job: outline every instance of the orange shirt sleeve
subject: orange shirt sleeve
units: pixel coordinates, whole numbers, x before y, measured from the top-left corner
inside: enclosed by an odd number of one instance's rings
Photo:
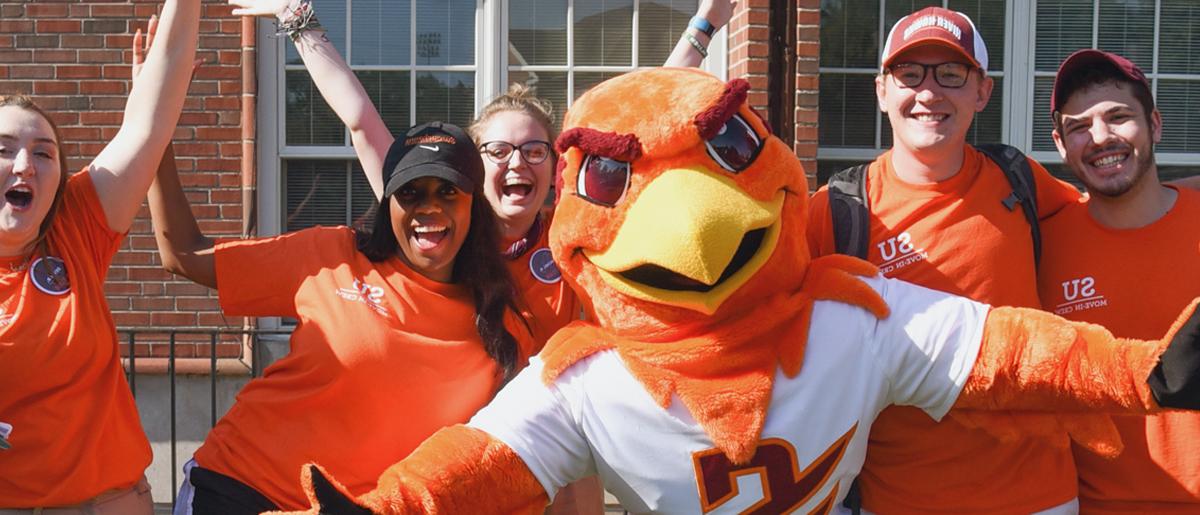
[[[1036,191],[1039,220],[1044,220],[1056,213],[1064,207],[1077,201],[1082,196],[1081,192],[1072,185],[1054,177],[1039,163],[1028,157],[1033,173]]]
[[[100,202],[89,172],[85,169],[69,177],[60,206],[60,212],[55,215],[71,221],[78,229],[71,238],[80,238],[79,246],[98,267],[102,271],[106,270],[113,256],[117,252],[124,234],[115,232],[109,227],[104,210]]]
[[[827,186],[823,186],[813,194],[809,201],[808,220],[806,232],[810,254],[814,258],[835,253],[835,244],[832,225],[832,220],[830,211]]]
[[[346,246],[348,253],[353,252],[353,232],[346,227],[334,228],[317,227],[273,237],[239,240],[222,240],[216,245],[215,255],[219,300],[223,311],[229,316],[296,316],[296,294],[302,282],[324,265],[322,257],[338,246]],[[348,254],[343,261],[351,259]]]

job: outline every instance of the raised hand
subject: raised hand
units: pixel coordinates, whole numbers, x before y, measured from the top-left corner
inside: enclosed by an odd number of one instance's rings
[[[133,41],[132,55],[131,78],[136,80],[141,71],[146,55],[150,48],[157,30],[158,24],[158,19],[157,15],[152,15],[148,23],[147,29],[145,33],[140,29],[136,31]]]
[[[228,4],[235,7],[231,14],[242,16],[265,16],[282,17],[290,9],[294,9],[299,2],[296,0],[229,0]]]

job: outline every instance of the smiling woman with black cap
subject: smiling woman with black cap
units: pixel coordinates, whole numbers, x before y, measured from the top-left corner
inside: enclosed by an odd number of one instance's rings
[[[175,513],[256,514],[269,509],[295,509],[309,504],[294,479],[302,464],[314,460],[339,473],[353,491],[367,492],[387,465],[403,457],[438,428],[467,420],[536,350],[515,305],[513,284],[499,253],[494,216],[480,191],[484,168],[475,145],[465,132],[453,125],[434,122],[412,128],[390,147],[385,163],[384,194],[370,232],[343,227],[313,228],[275,237],[214,242],[200,234],[168,157],[150,194],[150,206],[160,252],[166,269],[218,290],[222,308],[227,315],[293,317],[300,320],[290,340],[290,352],[244,388],[230,411],[217,423],[189,465]]]

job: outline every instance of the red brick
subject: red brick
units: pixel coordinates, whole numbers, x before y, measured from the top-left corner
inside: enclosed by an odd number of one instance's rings
[[[84,4],[73,4],[69,6],[69,17],[77,19],[80,18],[86,18],[91,16],[91,6]]]
[[[218,141],[237,140],[241,138],[241,133],[240,128],[232,127],[233,128],[219,127],[201,127],[196,129],[196,138],[200,140],[211,141]]]
[[[91,6],[90,15],[99,18],[107,17],[128,18],[134,18],[134,6],[130,5],[114,4],[98,4]]]
[[[0,93],[19,94],[23,94],[28,95],[33,94],[33,82],[27,81],[5,81],[0,84]],[[43,106],[46,104],[45,99],[39,99],[39,105]]]
[[[115,112],[86,112],[80,114],[80,121],[85,125],[110,125],[119,126],[123,119],[123,113]]]
[[[239,234],[241,230],[241,220],[234,221],[226,220],[200,220],[198,223],[201,230],[205,235],[235,234]]]
[[[129,312],[112,312],[114,323],[119,327],[139,327],[149,325],[151,318],[149,313]]]
[[[177,297],[175,303],[175,308],[184,311],[215,311],[220,309],[217,299],[208,297]]]
[[[206,295],[213,291],[204,286],[187,281],[189,282],[176,282],[166,283],[164,294],[171,296],[183,296],[188,295],[193,296]]]
[[[196,315],[188,313],[169,313],[157,312],[150,315],[150,323],[155,326],[174,327],[190,327],[196,325]]]
[[[122,50],[109,50],[93,49],[91,50],[80,50],[78,53],[79,62],[84,63],[120,63],[124,62]]]
[[[31,2],[26,6],[25,13],[26,17],[37,18],[47,17],[58,18],[63,18],[68,17],[68,6],[64,4],[56,4],[44,2]]]
[[[34,22],[26,20],[0,20],[0,33],[10,34],[21,33],[29,33],[34,32]]]
[[[64,48],[102,48],[105,46],[104,41],[104,36],[96,35],[68,34],[61,35],[61,43]]]
[[[211,125],[215,124],[217,120],[217,116],[215,113],[207,112],[183,112],[180,116],[179,124],[192,125]]]
[[[131,77],[131,66],[119,65],[105,65],[103,68],[103,77],[106,79],[129,80]]]
[[[141,283],[131,282],[110,282],[105,285],[104,291],[108,295],[140,295],[142,292],[142,287]]]
[[[55,67],[57,78],[62,79],[83,79],[100,78],[102,70],[100,66],[90,65],[61,65]]]
[[[123,111],[126,104],[126,97],[122,96],[95,96],[91,98],[91,108],[94,109],[100,110]]]
[[[227,110],[236,110],[240,112],[240,99],[237,97],[211,97],[203,99],[203,106],[206,111]]]
[[[39,33],[81,33],[82,25],[81,21],[68,19],[43,19],[36,22],[36,31]]]
[[[79,61],[77,55],[77,51],[70,49],[38,49],[34,51],[34,60],[39,63],[65,63],[88,62],[86,61]]]
[[[55,70],[53,66],[43,65],[13,65],[6,68],[9,70],[9,78],[18,79],[49,79],[54,77]]]
[[[85,81],[80,83],[80,93],[90,95],[123,95],[127,93],[127,83],[120,81],[111,81],[102,80],[98,81]]]
[[[24,4],[0,4],[0,18],[10,19],[19,18],[24,16]]]

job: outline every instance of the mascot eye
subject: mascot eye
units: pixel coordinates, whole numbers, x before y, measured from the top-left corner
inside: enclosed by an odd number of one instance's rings
[[[762,140],[741,116],[734,114],[722,127],[719,133],[714,137],[706,142],[707,151],[711,158],[728,171],[733,172],[740,172],[752,164],[762,147]]]
[[[630,179],[630,164],[609,158],[589,155],[585,159],[578,176],[577,185],[577,194],[587,200],[600,205],[611,207],[616,205],[624,195],[628,187]]]

